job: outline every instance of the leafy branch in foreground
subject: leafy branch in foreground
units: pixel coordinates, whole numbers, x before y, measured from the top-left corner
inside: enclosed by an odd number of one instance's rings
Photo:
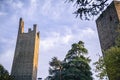
[[[99,13],[103,11],[108,4],[108,0],[67,0],[65,1],[70,2],[74,3],[74,4],[76,8],[75,12],[73,13],[76,14],[76,17],[80,17],[81,21],[83,19],[88,20],[93,16],[95,16],[99,14]]]
[[[120,80],[120,47],[114,46],[116,47],[112,47],[106,51],[105,52],[105,56],[106,54],[105,58],[105,62],[106,68],[108,75],[109,79],[112,80]]]
[[[106,79],[107,80],[108,78],[106,69],[105,62],[103,58],[103,56],[100,56],[98,60],[99,61],[97,61],[94,63],[92,64],[95,65],[96,69],[95,70],[96,74],[97,72],[96,77],[98,77],[99,79],[100,80]]]

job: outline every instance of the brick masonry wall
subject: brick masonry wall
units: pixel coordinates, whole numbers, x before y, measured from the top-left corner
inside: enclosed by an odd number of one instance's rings
[[[101,46],[102,50],[106,50],[115,45],[115,38],[117,37],[118,33],[117,31],[119,23],[119,19],[120,13],[117,12],[120,12],[120,2],[115,2],[113,1],[107,8],[100,16],[96,21],[98,33]]]

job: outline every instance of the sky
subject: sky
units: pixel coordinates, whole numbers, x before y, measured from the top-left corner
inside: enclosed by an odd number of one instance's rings
[[[20,17],[22,17],[24,21],[25,25],[25,32],[27,32],[28,28],[32,28],[33,26],[33,24],[37,24],[38,28],[38,31],[40,31],[40,40],[39,57],[38,76],[38,77],[42,77],[43,79],[48,76],[49,62],[54,56],[58,57],[58,59],[63,60],[69,49],[70,50],[71,49],[71,45],[74,43],[76,43],[81,40],[85,43],[85,47],[87,48],[89,53],[88,55],[92,61],[90,64],[93,72],[94,67],[92,64],[98,59],[99,55],[102,55],[101,52],[99,40],[96,26],[95,19],[95,18],[89,21],[83,21],[78,18],[77,19],[73,13],[75,10],[75,9],[71,3],[65,3],[65,0],[0,0],[0,64],[2,64],[10,73],[11,71],[12,63],[14,55],[14,53],[16,42],[17,35],[19,22]],[[93,74],[93,77],[97,80],[97,79]]]

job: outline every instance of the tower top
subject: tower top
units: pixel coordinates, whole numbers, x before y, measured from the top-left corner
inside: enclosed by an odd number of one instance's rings
[[[20,21],[22,21],[22,17],[20,17]]]
[[[19,34],[24,33],[24,20],[23,22],[22,18],[20,18],[19,23],[19,31],[18,32]]]
[[[98,31],[101,45],[101,48],[104,50],[106,50],[115,45],[115,41],[117,34],[118,36],[117,28],[118,30],[118,26],[120,22],[120,1],[112,1],[110,5],[106,8],[98,18],[96,21]],[[107,35],[106,33],[107,31]]]
[[[19,20],[19,27],[18,34],[26,33],[24,31],[24,19],[23,21],[22,16]],[[37,31],[37,24],[33,24],[33,30],[30,28],[28,29],[28,33],[32,31],[33,31],[36,33]]]

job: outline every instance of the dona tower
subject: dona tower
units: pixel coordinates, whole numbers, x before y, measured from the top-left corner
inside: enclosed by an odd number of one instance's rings
[[[33,25],[33,30],[32,30],[29,28],[27,33],[24,32],[24,20],[23,22],[22,18],[20,18],[19,25],[19,27],[17,39],[15,51],[13,62],[11,74],[15,79],[16,80],[36,80],[37,78],[37,73],[38,61],[39,45],[39,32],[37,32],[37,25]]]
[[[103,10],[103,12],[97,20],[96,20],[98,32],[99,37],[102,50],[106,50],[115,45],[115,40],[118,36],[119,34],[120,36],[120,32],[117,31],[120,30],[120,1],[113,1],[107,8],[104,12]]]

